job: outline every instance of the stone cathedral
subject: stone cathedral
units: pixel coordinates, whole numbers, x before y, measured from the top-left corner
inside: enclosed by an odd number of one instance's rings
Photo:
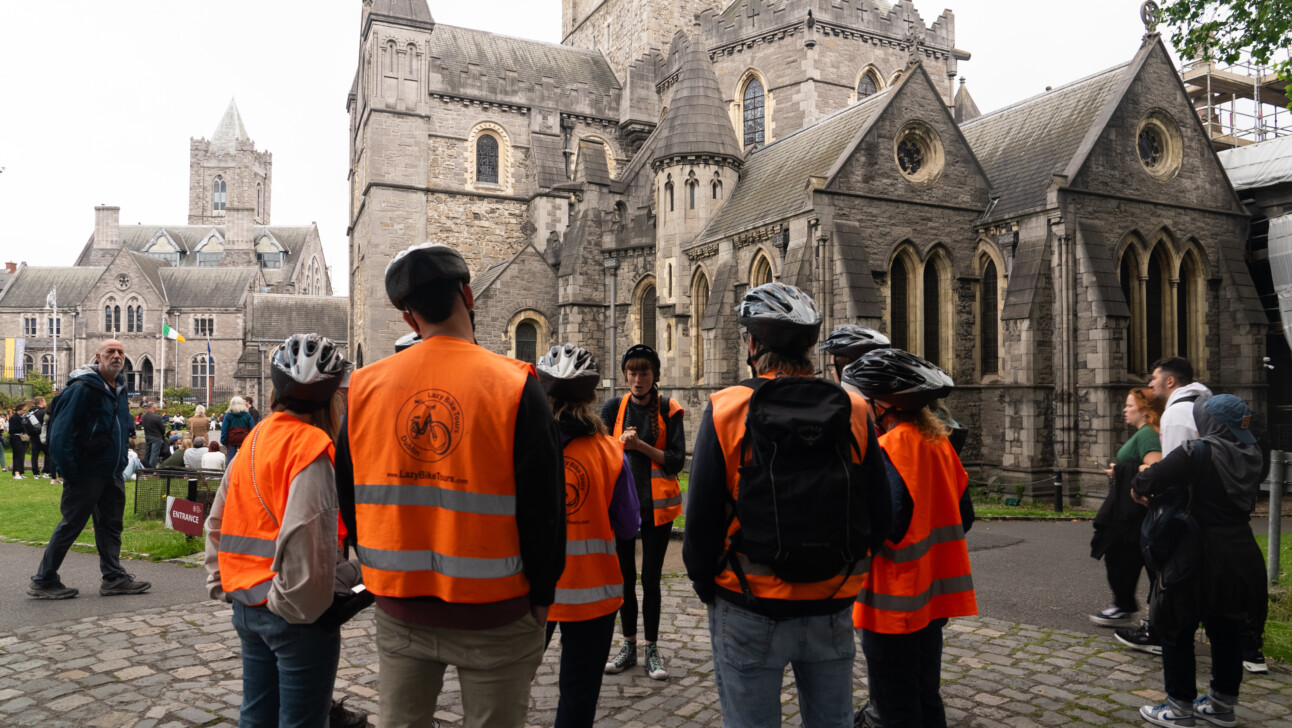
[[[776,279],[808,290],[824,309],[824,330],[854,322],[883,330],[900,346],[941,365],[959,385],[948,404],[970,432],[965,466],[1031,493],[1050,491],[1053,470],[1062,471],[1067,491],[1102,492],[1106,481],[1092,463],[1107,462],[1129,434],[1120,415],[1128,387],[1146,384],[1153,360],[1177,353],[1193,360],[1200,380],[1260,405],[1266,385],[1259,361],[1267,325],[1242,255],[1249,221],[1204,132],[1161,39],[1152,29],[1122,63],[992,113],[980,113],[958,72],[971,55],[955,46],[955,15],[947,10],[929,25],[907,0],[891,5],[875,0],[563,0],[560,46],[435,23],[427,0],[364,0],[358,65],[350,95],[350,349],[360,364],[386,356],[406,327],[384,297],[383,268],[396,251],[427,239],[456,245],[472,266],[479,342],[497,352],[532,361],[552,343],[571,341],[593,350],[607,376],[618,376],[612,354],[640,341],[656,346],[663,360],[662,389],[685,404],[692,430],[710,392],[747,377],[733,307],[747,288]]]

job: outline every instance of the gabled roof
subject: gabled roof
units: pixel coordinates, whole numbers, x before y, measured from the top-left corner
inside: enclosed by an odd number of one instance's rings
[[[601,142],[590,140],[579,140],[577,163],[574,177],[576,181],[585,181],[591,184],[607,186],[611,184],[611,179],[606,159],[607,150]]]
[[[344,343],[348,341],[348,326],[349,298],[336,296],[308,296],[284,294],[265,294],[259,293],[254,296],[252,317],[255,324],[250,328],[254,333],[255,340],[280,342],[293,334],[302,333],[317,333],[338,342]]]
[[[742,154],[710,58],[697,38],[683,36],[680,30],[677,35],[686,39],[677,83],[668,111],[660,125],[660,142],[653,155],[653,161],[679,156],[702,155],[725,157],[739,164]]]
[[[72,307],[80,304],[92,289],[104,271],[105,267],[41,267],[25,266],[15,273],[0,298],[0,308],[11,309],[26,309],[43,308],[46,303],[46,297],[50,290],[57,288],[60,307]]]
[[[258,268],[171,268],[163,265],[158,271],[165,288],[167,301],[170,306],[180,308],[233,308],[241,306],[252,283],[258,275]]]
[[[402,24],[431,29],[436,27],[426,0],[373,0],[370,17],[376,17]]]
[[[961,129],[988,177],[998,201],[992,212],[992,218],[1009,217],[1044,206],[1053,175],[1064,173],[1078,155],[1092,128],[1108,106],[1115,103],[1127,70],[1131,66],[1128,62],[964,123]]]
[[[128,250],[123,250],[123,254],[130,258],[153,287],[161,298],[168,299],[166,288],[159,274],[159,269],[166,264],[155,258]]]
[[[876,117],[892,97],[899,84],[865,99],[750,154],[743,167],[736,189],[692,245],[696,245],[719,239],[727,235],[785,219],[808,209],[812,199],[806,188],[810,177],[826,177],[855,142],[871,120]]]
[[[158,234],[163,232],[178,245],[183,253],[178,268],[185,269],[197,267],[197,256],[191,254],[214,232],[227,240],[227,230],[225,226],[194,226],[122,225],[119,229],[123,247],[138,253],[145,253]],[[287,250],[280,273],[284,280],[290,280],[297,264],[315,227],[309,226],[253,226],[252,243],[268,233]],[[88,262],[93,242],[92,235],[77,260],[76,265],[81,266]]]
[[[515,74],[517,81],[542,88],[545,78],[551,78],[557,90],[586,84],[591,91],[605,95],[621,87],[609,65],[601,53],[543,42],[514,38],[482,31],[438,24],[430,37],[430,56],[439,60],[442,75],[447,77],[476,70],[492,78],[506,79],[509,71]]]
[[[478,298],[494,284],[511,265],[529,250],[533,249],[533,253],[555,276],[556,273],[545,257],[531,242],[522,247],[515,255],[501,262],[494,264],[469,282],[474,295]]]
[[[234,99],[231,100],[221,120],[211,139],[211,150],[217,152],[231,153],[235,150],[237,141],[250,140],[244,127]]]

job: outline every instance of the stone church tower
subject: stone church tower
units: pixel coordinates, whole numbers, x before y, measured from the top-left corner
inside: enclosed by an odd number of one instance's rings
[[[190,156],[189,225],[225,225],[233,209],[247,209],[252,211],[251,222],[257,225],[270,225],[272,170],[272,154],[267,151],[258,151],[246,132],[235,102],[232,98],[211,139],[190,139]]]

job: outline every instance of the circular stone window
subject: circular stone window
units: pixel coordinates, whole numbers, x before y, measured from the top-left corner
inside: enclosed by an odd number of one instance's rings
[[[912,184],[919,187],[928,186],[937,181],[943,170],[944,156],[943,147],[939,136],[929,125],[921,121],[913,120],[905,124],[898,133],[894,141],[894,150],[895,162],[902,175]]]
[[[1164,182],[1173,178],[1180,168],[1182,161],[1182,147],[1179,129],[1173,118],[1162,109],[1150,111],[1139,123],[1136,138],[1136,149],[1140,163],[1149,174],[1160,181]]]

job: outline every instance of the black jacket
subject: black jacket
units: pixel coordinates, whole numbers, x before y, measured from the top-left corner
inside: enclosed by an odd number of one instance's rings
[[[154,412],[143,413],[141,422],[144,432],[146,440],[163,440],[166,436],[166,420]]]
[[[50,453],[61,472],[70,479],[86,476],[111,477],[120,478],[126,466],[127,439],[133,432],[133,421],[129,411],[124,375],[117,374],[115,391],[101,378],[96,364],[79,368],[72,373],[67,386],[59,396],[58,414],[49,433]]]

